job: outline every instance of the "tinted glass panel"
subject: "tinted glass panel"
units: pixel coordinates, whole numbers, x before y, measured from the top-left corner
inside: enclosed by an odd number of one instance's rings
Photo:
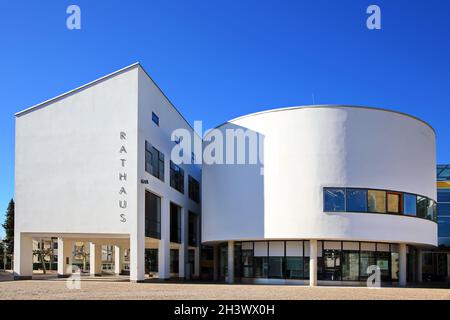
[[[440,202],[450,202],[450,189],[438,189],[437,194],[437,201]]]
[[[329,212],[345,211],[345,191],[344,189],[336,188],[324,188],[324,211]]]
[[[354,251],[343,251],[342,256],[342,280],[350,280],[357,281],[359,278],[359,253]]]
[[[350,188],[346,190],[346,207],[347,211],[352,212],[367,212],[367,190],[361,189],[350,189]]]
[[[385,191],[373,190],[368,190],[368,212],[385,213],[386,211],[386,193]]]
[[[262,277],[266,278],[268,275],[268,258],[266,257],[255,257],[254,260],[254,273],[255,277]]]
[[[450,217],[439,217],[438,220],[438,237],[450,237]]]
[[[416,216],[416,210],[417,200],[416,195],[408,194],[405,193],[404,196],[404,214],[407,215]]]
[[[360,255],[360,275],[362,279],[367,279],[368,275],[367,270],[369,266],[377,264],[376,263],[376,261],[375,252],[369,252],[365,251],[367,252],[361,252]]]
[[[438,203],[437,206],[437,215],[440,216],[450,216],[450,203]]]
[[[161,215],[161,199],[157,196],[147,191],[146,190],[145,197],[145,236],[160,239],[161,235],[160,236],[161,225],[160,221]]]
[[[272,278],[283,278],[283,257],[269,257],[269,277]]]
[[[426,218],[427,216],[428,199],[420,196],[417,196],[417,216],[421,218]]]
[[[387,193],[387,211],[390,213],[400,213],[401,211],[401,199],[400,194],[396,193]]]
[[[303,258],[301,257],[286,257],[286,278],[291,279],[299,279],[303,278],[303,267],[304,269],[303,262]]]

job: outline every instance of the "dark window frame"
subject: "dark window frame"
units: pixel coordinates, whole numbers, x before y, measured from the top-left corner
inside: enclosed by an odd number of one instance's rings
[[[370,188],[350,187],[323,187],[323,212],[328,213],[360,213],[392,215],[399,215],[407,217],[424,219],[430,221],[437,223],[437,202],[430,198],[409,192],[405,192],[393,190],[383,189]],[[358,189],[367,191],[367,211],[348,211],[347,200],[347,191],[348,189],[358,190]],[[344,190],[344,211],[333,211],[327,210],[326,205],[326,190],[330,189]],[[386,212],[373,212],[369,210],[368,200],[369,190],[377,191],[381,191],[385,192],[385,206]],[[416,216],[405,214],[404,211],[404,195],[406,194],[411,195],[416,197]],[[398,194],[400,198],[400,203],[401,208],[400,213],[388,212],[388,193]],[[425,208],[425,213],[424,217],[419,216],[419,198],[424,198],[426,203]],[[428,204],[431,200],[433,204],[433,212],[432,219],[427,219],[427,212]]]
[[[152,112],[152,122],[153,122],[158,126],[160,125],[159,120],[159,116],[154,112]]]
[[[170,186],[181,193],[184,194],[184,176],[185,176],[183,168],[177,165],[171,160],[170,163]]]

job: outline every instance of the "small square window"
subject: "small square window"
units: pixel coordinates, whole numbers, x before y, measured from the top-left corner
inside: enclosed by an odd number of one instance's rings
[[[159,118],[153,111],[152,113],[152,120],[155,124],[159,126]]]

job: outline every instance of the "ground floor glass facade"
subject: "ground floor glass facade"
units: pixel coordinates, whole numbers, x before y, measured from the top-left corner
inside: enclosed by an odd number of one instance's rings
[[[365,242],[337,241],[319,241],[318,243],[317,264],[318,280],[335,281],[365,281],[371,275],[367,273],[368,267],[375,265],[380,269],[382,282],[398,281],[399,273],[399,249],[397,244]],[[239,278],[256,278],[304,280],[309,280],[309,241],[247,241],[243,242],[235,242],[235,276]],[[225,243],[220,249],[220,275],[223,279],[227,273],[227,247]]]

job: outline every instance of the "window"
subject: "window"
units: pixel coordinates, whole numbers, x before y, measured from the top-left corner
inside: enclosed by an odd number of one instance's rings
[[[191,176],[189,174],[188,179],[188,188],[189,198],[198,203],[199,203],[200,199],[200,185],[198,181]]]
[[[170,186],[182,193],[184,193],[184,170],[180,167],[171,161],[170,162]]]
[[[401,193],[387,192],[387,209],[388,213],[397,213],[397,214],[402,212],[402,200]]]
[[[158,272],[158,249],[145,249],[145,269],[146,273],[153,272]]]
[[[160,239],[161,237],[161,198],[157,196],[150,192],[146,191],[145,196],[145,236]]]
[[[359,279],[359,247],[357,251],[343,251],[342,254],[342,280],[347,280],[358,281]]]
[[[437,190],[437,201],[440,202],[450,202],[450,189],[442,189],[442,188]]]
[[[268,276],[268,258],[266,257],[254,257],[254,276],[258,278],[267,278]]]
[[[412,194],[409,194],[405,193],[404,196],[404,214],[407,215],[416,216],[416,210],[417,200],[417,196]]]
[[[361,189],[347,189],[346,192],[346,207],[347,211],[352,212],[367,212],[367,190]]]
[[[324,211],[327,212],[341,212],[345,211],[345,189],[341,188],[324,188]]]
[[[170,242],[179,243],[181,243],[181,208],[173,203],[170,203]]]
[[[438,237],[450,237],[450,217],[439,217],[438,220]]]
[[[368,251],[361,251],[360,254],[360,268],[359,266],[360,278],[361,280],[365,280],[367,279],[369,275],[367,272],[368,267],[374,265],[376,265],[376,255],[375,257],[376,252]]]
[[[417,197],[417,216],[421,218],[426,218],[427,216],[428,199],[424,197],[418,196]]]
[[[194,213],[190,211],[189,210],[188,219],[188,245],[191,246],[196,247],[198,243],[198,216]]]
[[[283,257],[272,257],[272,256],[268,258],[269,264],[269,278],[283,278]]]
[[[155,124],[159,126],[159,118],[153,111],[152,113],[152,120]]]
[[[427,211],[426,218],[432,221],[435,221],[436,213],[436,205],[434,201],[430,199],[426,199],[428,200],[427,207]]]
[[[450,203],[439,203],[438,202],[437,207],[438,216],[450,216]]]
[[[146,140],[145,145],[145,171],[164,182],[164,154],[150,144]]]
[[[369,212],[380,213],[386,213],[386,193],[385,191],[375,190],[368,190],[368,210]]]
[[[303,271],[304,267],[303,262],[303,257],[286,257],[286,278],[291,279],[302,279],[303,277]]]
[[[179,253],[178,249],[170,249],[170,273],[178,273],[179,271]]]

